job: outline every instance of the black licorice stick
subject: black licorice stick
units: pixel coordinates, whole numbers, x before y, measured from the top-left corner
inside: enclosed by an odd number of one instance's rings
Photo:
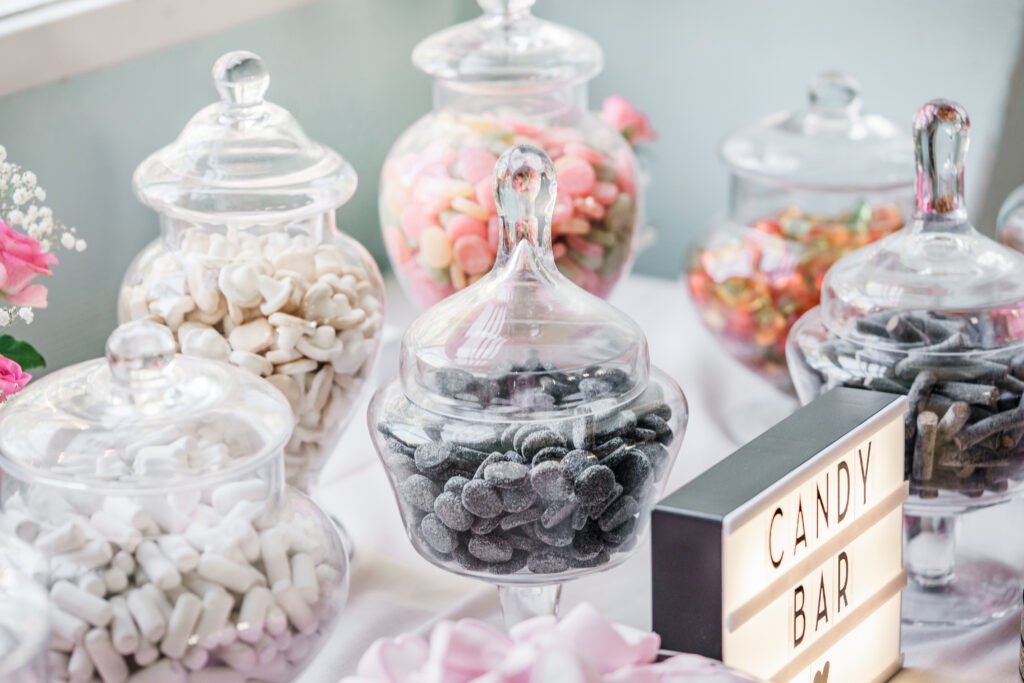
[[[966,349],[968,340],[964,333],[958,332],[936,343],[930,345],[911,348],[908,353],[913,356],[961,351]]]
[[[886,331],[891,338],[898,341],[906,343],[913,343],[928,342],[928,337],[924,331],[905,316],[897,315],[891,315],[888,319],[885,325]]]
[[[942,442],[950,441],[964,426],[967,422],[971,413],[970,406],[966,403],[962,401],[958,401],[950,405],[943,415],[937,426],[937,438]]]
[[[907,440],[913,437],[917,419],[918,409],[919,402],[929,394],[936,381],[935,374],[929,370],[924,370],[917,375],[912,384],[908,393],[908,407],[905,417],[905,433]]]
[[[1001,431],[1010,430],[1024,426],[1024,408],[1019,407],[1013,410],[1001,412],[981,420],[964,428],[955,436],[953,440],[961,450],[965,450],[985,439]]]
[[[914,450],[912,474],[915,480],[921,482],[930,480],[934,473],[934,465],[935,445],[938,419],[935,413],[926,411],[919,414],[916,421],[917,433]]]
[[[993,385],[977,384],[958,381],[949,382],[941,382],[935,385],[934,391],[956,401],[964,402],[969,404],[982,405],[995,408],[999,397],[999,389]]]
[[[919,356],[909,356],[896,364],[895,369],[896,376],[901,379],[911,379],[924,370],[931,370],[939,381],[949,381],[968,380],[980,382],[996,382],[1006,377],[1008,371],[1006,366],[981,360],[970,361],[965,363],[962,359],[923,358]]]
[[[887,377],[869,377],[865,379],[865,386],[873,390],[889,393],[903,394],[907,394],[910,387],[907,383],[898,381]]]

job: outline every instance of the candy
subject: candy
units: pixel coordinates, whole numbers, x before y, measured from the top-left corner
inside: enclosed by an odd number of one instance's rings
[[[551,422],[464,422],[430,417],[398,423],[382,421],[376,425],[390,456],[385,459],[405,510],[409,533],[423,552],[466,571],[505,575],[518,572],[557,573],[576,567],[595,567],[611,562],[615,553],[627,551],[641,526],[637,523],[644,506],[650,506],[668,460],[667,444],[675,438],[669,422],[673,413],[654,391],[629,402],[628,406]],[[583,386],[591,387],[586,400],[610,402],[629,385],[629,376],[615,368],[591,367],[577,374],[516,365],[507,373],[481,378],[461,369],[442,369],[429,374],[426,381],[438,393],[471,403],[483,410],[504,411],[516,393],[526,391],[555,408],[583,400]],[[517,381],[529,369],[529,388]]]
[[[602,129],[545,128],[491,116],[452,116],[444,113],[437,122],[438,129],[425,138],[401,139],[383,169],[380,200],[381,221],[388,253],[410,296],[423,308],[466,286],[492,266],[498,249],[496,211],[492,176],[497,154],[514,144],[529,143],[544,148],[555,161],[560,185],[552,222],[553,249],[558,267],[566,275],[598,296],[607,296],[632,262],[638,220],[634,157],[628,147]],[[570,234],[601,248],[568,249],[564,240]],[[436,231],[446,232],[447,245]],[[469,236],[482,238],[482,242],[475,239],[462,243]]]
[[[712,235],[710,242],[692,252],[687,273],[688,289],[706,327],[721,338],[730,353],[748,367],[784,390],[792,390],[785,358],[785,342],[791,327],[801,315],[818,304],[822,280],[829,267],[845,254],[902,228],[903,219],[898,209],[893,205],[869,206],[861,203],[850,213],[835,217],[804,213],[792,206],[773,217],[755,221],[735,235]]]
[[[256,235],[232,228],[227,235],[212,235],[197,228],[184,228],[174,251],[158,241],[139,258],[147,265],[130,273],[122,287],[119,314],[122,320],[147,318],[167,325],[174,331],[182,353],[225,361],[266,378],[287,396],[299,425],[285,449],[287,482],[306,491],[329,453],[337,431],[344,426],[363,387],[378,346],[383,322],[383,305],[376,271],[359,249],[336,235],[332,241],[317,242],[308,235],[275,233]],[[135,459],[136,465],[155,472],[168,467],[171,453],[157,449]],[[195,302],[196,307],[182,312],[186,300]],[[432,222],[427,226],[443,234]]]

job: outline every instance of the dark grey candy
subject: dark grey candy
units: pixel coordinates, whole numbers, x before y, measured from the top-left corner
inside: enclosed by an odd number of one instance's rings
[[[419,446],[415,452],[415,461],[418,468],[425,473],[430,474],[439,472],[452,464],[454,448],[453,444],[442,442],[436,442]]]
[[[493,452],[486,457],[475,470],[474,478],[479,479],[483,478],[486,468],[492,464],[499,462],[510,461],[509,453]]]
[[[458,545],[452,553],[458,563],[464,568],[470,571],[474,571],[479,572],[487,569],[487,563],[480,560],[471,554],[466,546],[462,545]]]
[[[538,387],[516,391],[511,397],[512,404],[517,407],[526,410],[549,410],[555,406],[555,399]]]
[[[574,488],[573,480],[559,461],[548,461],[535,465],[532,469],[530,475],[532,487],[540,497],[546,501],[561,501],[568,500],[572,495]]]
[[[496,534],[473,536],[468,543],[468,550],[476,558],[488,563],[499,563],[511,560],[513,553],[512,545],[503,536]]]
[[[638,427],[634,430],[633,435],[636,441],[640,442],[653,441],[658,437],[658,434],[653,430]]]
[[[653,469],[646,455],[638,449],[630,449],[624,453],[622,459],[612,467],[616,479],[627,492],[633,492],[646,484],[653,474]]]
[[[630,517],[623,523],[613,528],[603,531],[602,537],[607,544],[618,547],[625,543],[634,536],[637,522],[635,517]]]
[[[564,503],[556,503],[549,506],[545,509],[539,521],[541,526],[548,528],[556,526],[570,518],[577,506],[575,502],[571,500]]]
[[[491,518],[478,518],[475,520],[471,529],[472,533],[476,535],[484,535],[489,534],[499,527],[502,519],[499,515]]]
[[[621,437],[616,437],[602,442],[602,443],[595,445],[591,452],[598,458],[605,458],[611,456],[627,444]]]
[[[594,420],[592,415],[583,415],[571,418],[571,444],[574,449],[588,450],[594,446]]]
[[[585,527],[590,518],[591,508],[585,507],[577,507],[573,512],[573,514],[571,523],[574,530],[579,531]]]
[[[453,476],[446,481],[444,485],[444,491],[461,495],[462,490],[466,483],[472,480],[471,479],[462,475],[458,476]]]
[[[464,370],[456,368],[443,368],[433,372],[430,376],[431,383],[436,391],[442,394],[453,397],[459,394],[472,393],[477,381],[472,374]]]
[[[488,566],[488,571],[493,574],[500,575],[506,575],[515,573],[526,567],[528,559],[528,551],[521,549],[514,549],[511,560],[501,563],[493,563]]]
[[[652,466],[656,480],[660,480],[665,476],[669,460],[669,453],[663,444],[650,442],[636,447],[647,456]]]
[[[434,514],[428,514],[421,521],[419,527],[421,535],[427,544],[436,551],[443,554],[451,554],[458,545],[458,535],[449,528]]]
[[[506,427],[502,433],[500,438],[501,446],[501,450],[506,451],[514,448],[514,438],[521,425],[517,423],[513,423]]]
[[[608,416],[601,419],[597,422],[595,436],[599,441],[608,438],[616,436],[627,436],[635,430],[637,423],[637,418],[635,413],[630,410],[619,410]]]
[[[467,510],[479,517],[488,518],[498,517],[503,511],[503,506],[499,492],[489,483],[478,479],[469,482],[464,487],[462,493],[462,501]]]
[[[569,559],[564,554],[549,550],[539,550],[529,554],[527,565],[529,571],[535,574],[552,574],[564,572],[569,568]]]
[[[574,480],[588,467],[597,463],[597,459],[588,452],[580,450],[574,450],[566,454],[562,460],[562,464],[568,473]]]
[[[543,423],[535,423],[533,424],[525,424],[519,427],[515,433],[512,443],[512,448],[516,451],[521,451],[523,442],[530,434],[548,429]]]
[[[488,453],[493,451],[504,450],[501,444],[501,432],[496,428],[490,425],[459,422],[457,423],[450,423],[442,429],[442,440],[450,442],[477,451]]]
[[[602,549],[596,556],[588,560],[578,560],[574,558],[570,558],[570,566],[573,568],[582,569],[598,567],[608,563],[611,559],[610,555],[606,549]]]
[[[405,455],[392,454],[387,457],[385,462],[389,470],[393,473],[397,480],[402,481],[411,476],[419,473],[413,460]]]
[[[545,429],[531,433],[522,440],[519,449],[520,453],[529,460],[533,458],[537,453],[546,448],[555,447],[565,447],[565,442],[563,437],[553,430]]]
[[[401,441],[389,436],[385,436],[385,443],[388,449],[393,453],[400,454],[405,456],[412,457],[415,452],[415,448],[407,445]]]
[[[605,500],[612,492],[616,484],[616,476],[610,468],[603,465],[597,464],[587,468],[575,479],[574,488],[576,498],[581,505],[595,505]]]
[[[569,519],[555,526],[548,528],[539,523],[534,523],[534,532],[536,533],[537,539],[546,545],[553,547],[566,547],[572,544],[576,532],[573,529]]]
[[[527,482],[530,469],[528,466],[519,463],[518,462],[496,462],[487,466],[484,470],[484,478],[487,482],[492,484],[497,487],[506,489],[518,487]]]
[[[502,529],[508,531],[531,523],[540,519],[543,511],[538,505],[527,509],[523,511],[507,515],[502,518],[500,525]]]
[[[518,513],[528,509],[537,501],[537,495],[534,491],[528,480],[525,480],[521,485],[511,488],[502,489],[500,493],[505,511],[511,513]]]
[[[591,519],[599,519],[609,507],[623,494],[624,490],[621,484],[616,483],[613,489],[605,500],[595,505],[588,507],[589,515]]]
[[[560,461],[568,451],[568,449],[561,447],[548,447],[541,450],[534,455],[532,459],[532,464],[535,468],[542,463],[552,461]]]
[[[410,505],[423,512],[432,512],[434,501],[441,492],[440,486],[427,477],[421,474],[413,474],[404,480],[399,487],[400,496]]]
[[[604,543],[601,530],[595,522],[590,522],[581,530],[575,536],[572,544],[574,560],[588,560],[597,556],[604,547]]]
[[[671,428],[667,421],[654,414],[649,414],[638,418],[638,427],[642,427],[653,431],[659,436],[671,430]]]
[[[533,537],[512,532],[506,535],[506,538],[515,550],[532,552],[543,545]],[[530,527],[520,527],[520,529],[525,529]]]
[[[461,496],[452,492],[442,492],[434,502],[434,512],[443,524],[454,531],[468,531],[472,526],[475,519],[474,515],[467,510],[462,503]]]
[[[602,531],[608,531],[619,527],[635,517],[639,511],[639,504],[636,499],[628,495],[624,495],[615,501],[599,518],[598,522]]]
[[[612,393],[614,389],[611,383],[595,378],[587,378],[579,381],[579,389],[585,399],[590,400],[603,397]]]

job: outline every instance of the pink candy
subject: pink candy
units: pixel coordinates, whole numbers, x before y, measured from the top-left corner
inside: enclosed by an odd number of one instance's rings
[[[596,181],[596,173],[593,167],[582,158],[573,156],[563,156],[555,162],[559,190],[563,190],[572,195],[579,195],[586,194],[594,185]]]
[[[476,235],[467,235],[456,240],[453,248],[454,260],[467,275],[476,275],[488,272],[495,261],[495,255],[490,249],[487,240],[483,237]]]
[[[487,234],[487,226],[484,222],[464,214],[459,214],[450,220],[446,227],[446,231],[450,239],[453,243],[465,236],[473,235],[486,238]]]
[[[458,156],[458,162],[460,166],[462,177],[470,183],[475,184],[485,179],[490,181],[497,158],[494,154],[484,149],[471,147],[462,150]]]
[[[406,206],[402,211],[400,219],[400,223],[403,231],[408,240],[416,242],[423,230],[435,224],[432,216],[428,214],[420,204],[413,203]]]
[[[753,679],[731,672],[718,662],[694,655],[680,655],[655,664],[661,638],[655,634],[612,623],[591,606],[583,603],[559,621],[552,617],[537,617],[515,626],[508,635],[479,620],[442,621],[434,628],[429,640],[411,634],[377,640],[360,659],[356,676],[343,679],[342,683],[516,683],[524,682],[594,683],[674,683],[681,680],[710,683],[752,683]]]

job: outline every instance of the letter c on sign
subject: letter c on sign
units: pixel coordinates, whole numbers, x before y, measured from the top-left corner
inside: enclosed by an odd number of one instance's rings
[[[774,524],[777,518],[783,518],[783,512],[781,508],[777,508],[773,513],[769,529],[769,553],[773,568],[777,568],[781,565],[784,555],[784,551],[780,551],[777,560],[773,551],[774,546],[773,541],[774,535],[773,537]]]

